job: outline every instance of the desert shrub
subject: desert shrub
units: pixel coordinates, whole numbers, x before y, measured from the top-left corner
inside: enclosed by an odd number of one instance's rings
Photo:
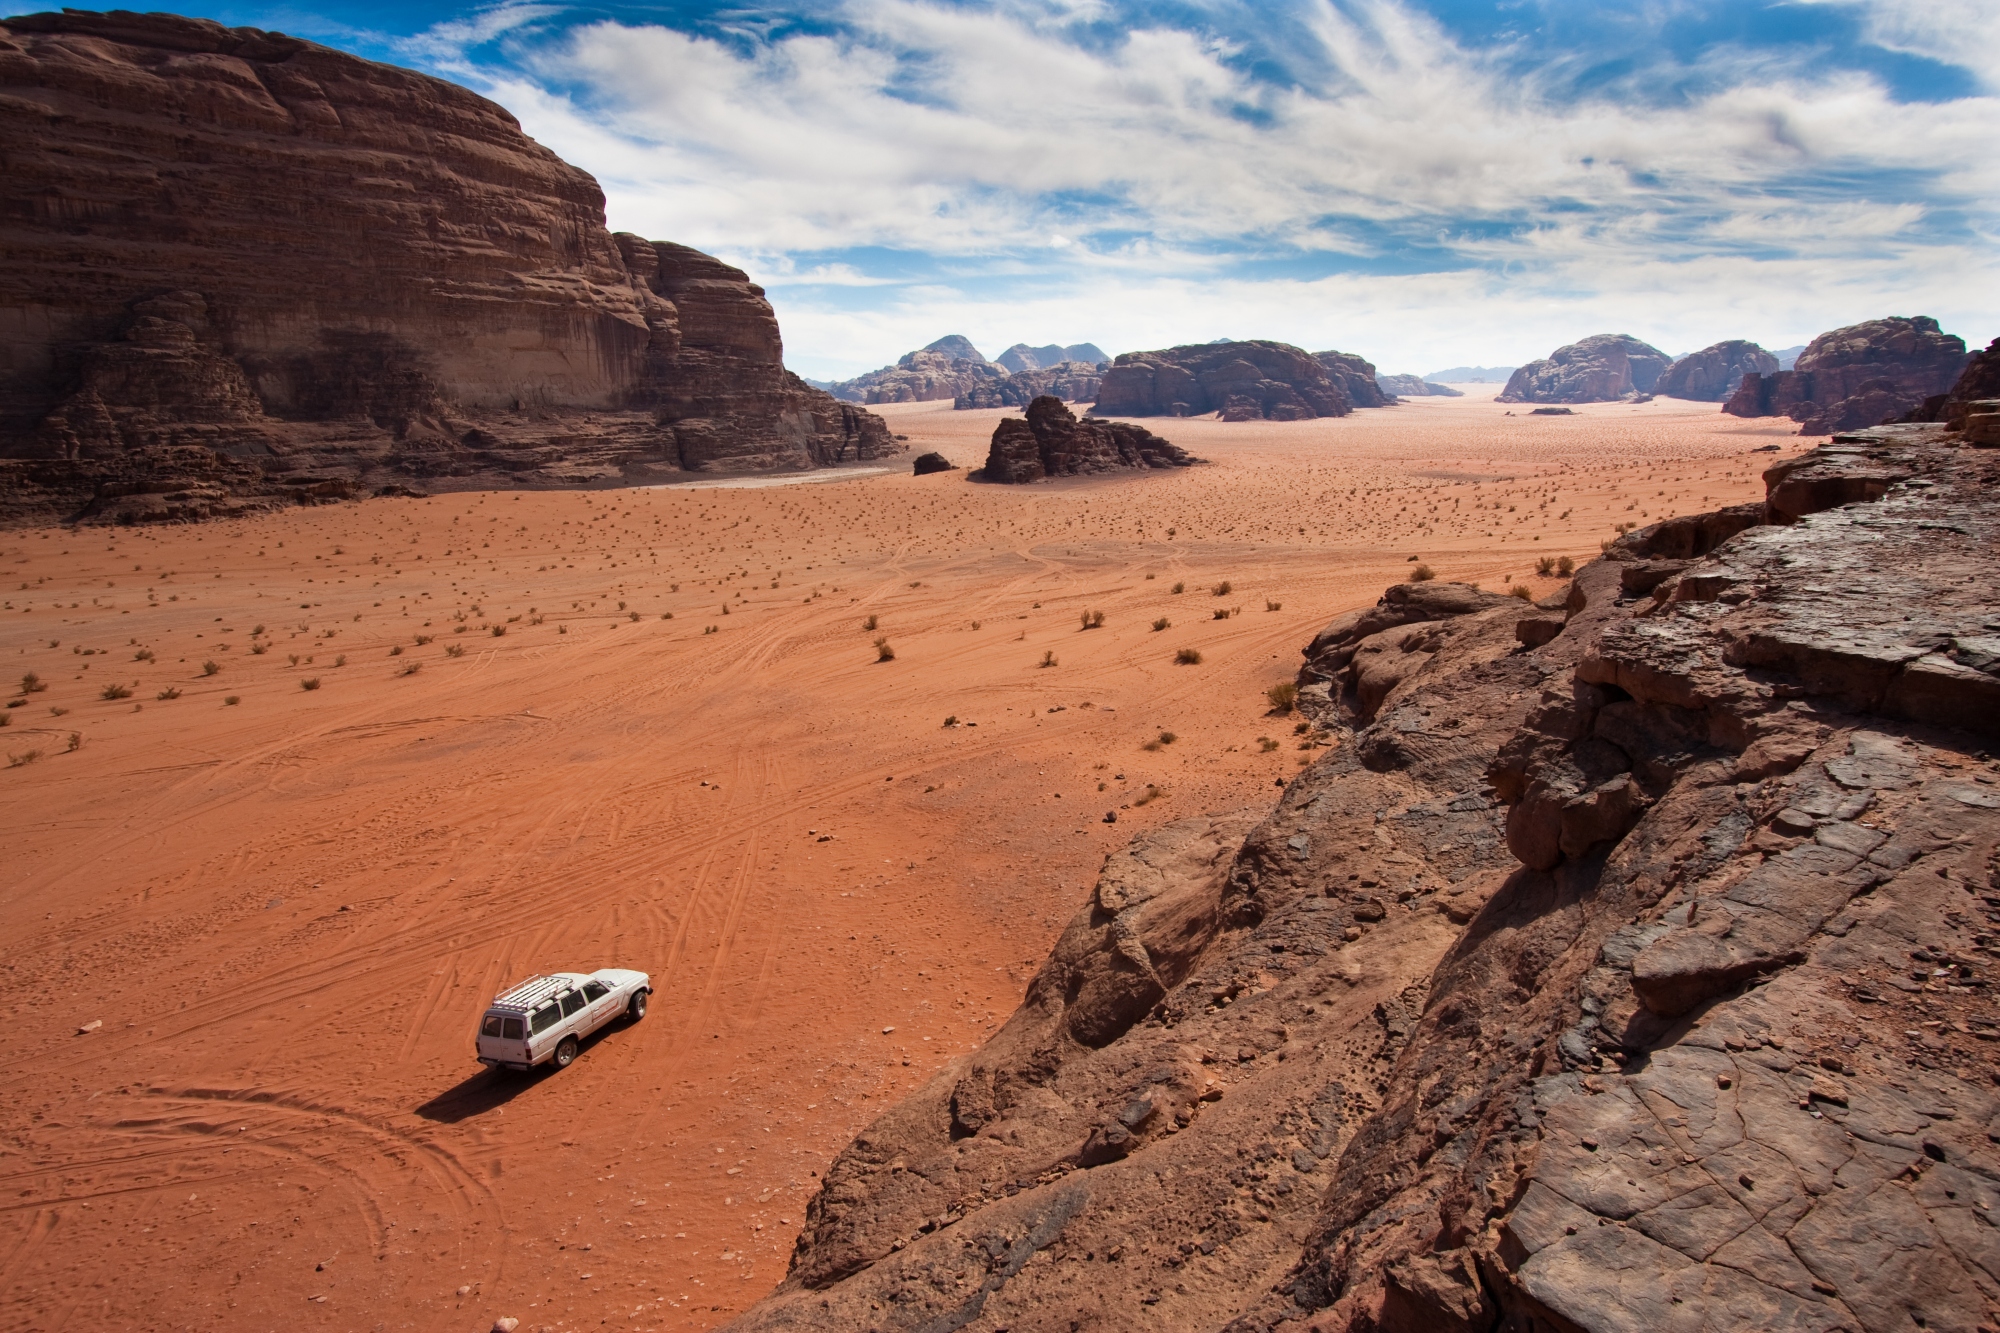
[[[635,610],[628,613],[630,622],[638,622],[641,618],[641,614]]]
[[[251,644],[251,652],[255,655],[263,655],[269,652],[270,646],[267,642],[256,641]]]
[[[402,645],[395,645],[390,649],[389,656],[401,656],[404,650]]]
[[[155,655],[152,650],[143,648],[134,653],[134,661],[145,662],[151,662],[155,660]]]
[[[1151,629],[1156,632],[1163,631],[1170,627],[1171,622],[1167,617],[1162,616],[1151,622]]]
[[[1277,601],[1273,601],[1267,599],[1265,603],[1265,608],[1267,612],[1276,612],[1282,610],[1282,603]]]
[[[12,714],[7,712],[0,712],[0,727],[11,725],[12,718]]]
[[[104,687],[100,692],[100,697],[105,700],[118,700],[128,698],[134,693],[130,687],[115,682]]]
[[[219,673],[221,668],[220,664],[212,660],[205,660],[202,664],[202,674],[205,676],[212,676]]]
[[[1261,752],[1269,753],[1280,748],[1278,740],[1268,737],[1259,737],[1258,739]]]
[[[403,665],[397,675],[404,676],[409,676],[417,674],[422,668],[422,663],[419,661],[413,661]]]
[[[1508,589],[1508,595],[1524,601],[1532,601],[1532,592],[1526,585],[1516,584]]]
[[[1286,681],[1274,684],[1266,690],[1266,696],[1272,707],[1281,712],[1289,712],[1295,706],[1299,689],[1295,682]]]
[[[960,724],[956,715],[948,715],[941,725],[947,728],[956,727]]]
[[[1409,573],[1407,582],[1420,582],[1432,580],[1436,577],[1435,573],[1427,563],[1419,563]]]
[[[1101,611],[1086,611],[1081,614],[1081,628],[1085,630],[1101,627],[1105,620],[1105,614]]]
[[[294,653],[288,655],[290,665],[297,666],[302,659],[299,654]]]
[[[1215,610],[1212,614],[1212,619],[1219,620],[1228,619],[1231,613],[1227,608],[1221,608]]]
[[[1178,738],[1176,733],[1164,730],[1159,733],[1158,740],[1163,745],[1169,745],[1175,742]]]
[[[12,753],[8,754],[8,767],[13,768],[22,767],[38,760],[42,757],[42,752],[38,749],[31,749],[22,753],[16,754]]]
[[[232,695],[225,697],[223,703],[227,706],[234,706],[240,704],[240,696]]]
[[[870,614],[863,622],[862,628],[866,631],[871,632],[878,628],[878,617],[874,614]]]
[[[1535,566],[1535,571],[1538,576],[1547,577],[1552,575],[1555,567],[1555,557],[1545,555],[1537,559]]]
[[[1307,721],[1300,721],[1294,726],[1294,735],[1304,735],[1312,729],[1312,724]]]
[[[1038,665],[1042,668],[1051,668],[1058,665],[1056,656],[1052,650],[1046,650]]]
[[[446,652],[447,656],[455,658],[462,657],[465,651],[463,645],[451,644],[446,647]]]
[[[982,622],[978,620],[973,620],[971,623],[972,630],[976,631],[982,628]]]
[[[83,747],[84,739],[82,733],[73,731],[69,734],[65,747],[66,752],[74,753]]]
[[[1572,575],[1575,569],[1575,563],[1572,557],[1565,555],[1557,560],[1556,568],[1559,576],[1568,577]]]
[[[505,624],[496,624],[491,627],[490,633],[492,637],[503,637],[507,632]]]
[[[466,632],[467,626],[461,623],[455,626],[453,632],[456,634],[462,634]]]
[[[1232,584],[1226,580],[1215,585],[1212,589],[1213,596],[1227,596],[1232,590]]]
[[[180,697],[181,693],[179,688],[170,686],[158,692],[155,698],[160,701],[167,701]]]
[[[21,680],[21,690],[24,695],[32,693],[44,691],[48,688],[48,684],[35,673],[31,671],[24,674]]]
[[[1181,665],[1192,665],[1199,664],[1204,660],[1200,650],[1190,647],[1182,647],[1175,652],[1174,663]]]
[[[1184,592],[1185,588],[1184,582],[1177,581],[1173,586],[1171,590],[1172,594],[1180,594]]]
[[[419,634],[414,639],[416,646],[425,646],[432,642],[435,636]]]
[[[318,690],[321,685],[321,680],[317,677],[304,678],[300,681],[302,690],[311,691]]]
[[[887,662],[895,660],[895,653],[885,636],[878,636],[874,641],[878,662]]]

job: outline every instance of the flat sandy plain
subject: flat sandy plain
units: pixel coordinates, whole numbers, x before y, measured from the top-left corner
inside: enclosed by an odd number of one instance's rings
[[[1707,404],[1597,405],[1558,419],[1507,414],[1481,385],[1468,395],[1290,425],[1149,421],[1209,466],[1007,489],[897,470],[833,483],[390,498],[192,528],[0,532],[0,646],[11,699],[0,780],[5,1096],[0,1106],[0,1322],[8,1329],[484,1329],[501,1314],[532,1328],[712,1328],[778,1282],[819,1171],[886,1102],[935,1075],[1003,1021],[1108,851],[1144,827],[1205,810],[1264,805],[1309,756],[1263,699],[1316,629],[1426,561],[1443,577],[1553,591],[1535,556],[1591,556],[1616,525],[1752,499],[1791,423],[1736,421]],[[658,989],[646,1021],[609,1030],[560,1076],[495,1076],[472,1062],[473,1024],[490,995],[537,970],[646,968]],[[885,411],[912,446],[976,466],[999,414],[917,403]]]

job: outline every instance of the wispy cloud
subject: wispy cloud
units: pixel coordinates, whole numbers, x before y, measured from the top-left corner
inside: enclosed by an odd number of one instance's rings
[[[790,345],[803,362],[861,350],[877,362],[933,336],[910,326],[911,301],[927,301],[934,331],[1013,308],[1071,322],[1017,330],[1027,341],[1090,336],[1108,346],[1157,344],[1194,321],[1244,337],[1333,328],[1363,351],[1416,334],[1471,361],[1546,351],[1541,341],[1654,320],[1666,336],[1791,336],[1895,308],[1984,319],[2000,289],[1991,243],[2000,227],[2000,100],[1989,92],[1916,102],[1860,64],[1800,72],[1797,52],[1734,42],[1585,78],[1589,50],[1536,52],[1532,34],[1469,35],[1401,0],[1323,0],[1260,12],[1261,31],[1110,5],[890,1],[818,11],[795,22],[666,25],[609,19],[552,21],[549,5],[509,5],[427,31],[411,50],[508,104],[533,134],[604,182],[615,225],[700,246],[748,264],[781,300]],[[1853,9],[1879,45],[1970,69],[1996,48],[1991,5],[1962,0],[1827,0]],[[955,280],[952,264],[1017,275],[1006,292]],[[1335,305],[1403,321],[1397,334],[1326,316]],[[1511,306],[1468,346],[1469,301]],[[1144,318],[1083,309],[1080,292]]]

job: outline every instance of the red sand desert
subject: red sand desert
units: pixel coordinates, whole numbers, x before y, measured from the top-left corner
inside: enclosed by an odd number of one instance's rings
[[[1752,499],[1789,423],[1739,421],[1696,403],[1602,404],[1558,418],[1513,415],[1474,385],[1469,395],[1302,423],[1148,422],[1210,466],[1009,489],[895,470],[831,482],[376,500],[201,527],[13,531],[0,536],[0,655],[43,684],[6,713],[4,995],[10,1021],[0,1324],[12,1329],[484,1329],[500,1314],[531,1328],[701,1329],[721,1324],[779,1280],[818,1171],[885,1105],[975,1047],[1005,1016],[1110,850],[1144,827],[1200,810],[1263,806],[1314,752],[1264,700],[1316,629],[1424,561],[1442,577],[1554,591],[1535,558],[1592,555],[1615,526]],[[561,1075],[491,1075],[472,1061],[474,1021],[492,994],[537,970],[645,968],[658,989],[644,1023],[611,1028]],[[998,414],[926,403],[883,409],[911,445],[976,467]]]

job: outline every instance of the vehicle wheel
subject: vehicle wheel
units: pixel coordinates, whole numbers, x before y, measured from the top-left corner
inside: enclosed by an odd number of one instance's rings
[[[567,1068],[574,1060],[578,1052],[578,1043],[574,1037],[565,1037],[559,1043],[553,1055],[553,1066],[559,1070]]]
[[[641,989],[634,993],[628,1005],[628,1017],[631,1021],[636,1023],[645,1017],[647,1009],[647,990]]]

